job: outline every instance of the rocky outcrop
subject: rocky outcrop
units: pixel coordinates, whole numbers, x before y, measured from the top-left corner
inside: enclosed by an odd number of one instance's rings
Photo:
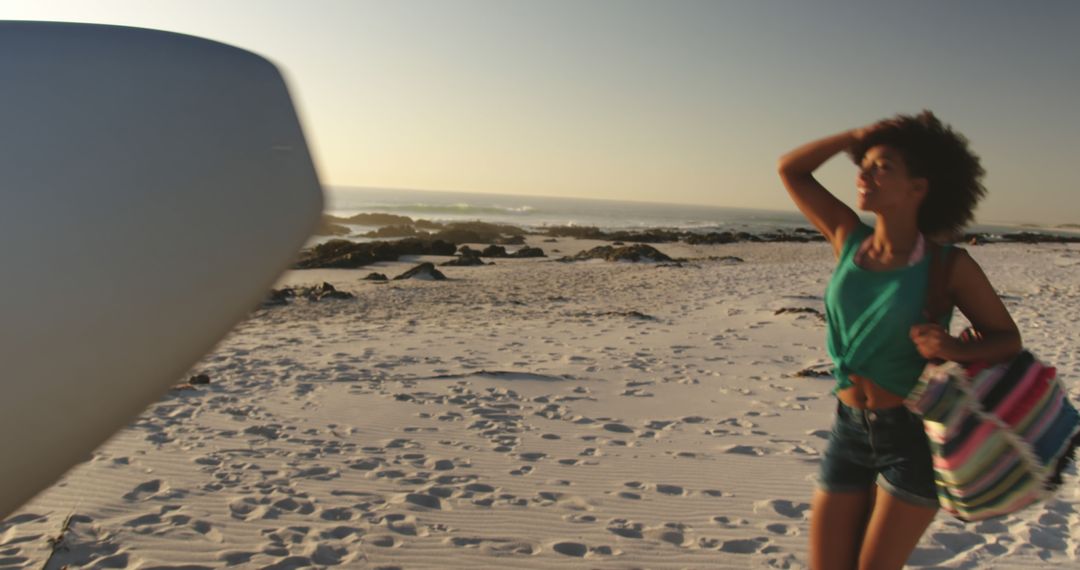
[[[553,226],[546,229],[544,233],[551,237],[568,237],[580,239],[596,239],[603,240],[607,239],[607,234],[596,227],[582,226]]]
[[[571,257],[563,257],[558,261],[579,261],[593,259],[602,259],[608,261],[653,262],[669,262],[675,260],[651,246],[643,244],[635,244],[622,247],[604,246],[599,246],[587,251],[583,251]]]
[[[316,286],[300,287],[288,287],[281,289],[272,289],[269,299],[265,300],[262,306],[267,307],[285,305],[296,298],[305,299],[312,302],[316,302],[328,299],[354,299],[355,295],[345,291],[340,291],[330,284],[326,282]]]
[[[345,236],[350,234],[351,230],[343,225],[331,221],[332,218],[324,216],[313,233],[314,236]]]
[[[433,234],[433,238],[457,244],[470,243],[495,243],[510,236],[522,236],[526,233],[522,228],[505,224],[498,224],[476,221],[478,222],[459,222],[446,224],[445,228]]]
[[[337,223],[345,223],[358,225],[375,226],[381,227],[395,225],[413,225],[413,220],[406,216],[383,213],[361,213],[345,218],[337,218]]]
[[[345,240],[332,240],[302,252],[299,261],[293,266],[297,269],[330,268],[355,268],[381,261],[397,261],[401,255],[438,255],[449,256],[454,254],[456,248],[453,244],[438,240],[431,240],[416,238],[409,238],[391,242],[378,241],[374,242],[358,243]]]
[[[692,244],[721,244],[743,242],[799,242],[824,241],[824,237],[814,230],[799,228],[789,231],[778,231],[759,234],[726,231],[720,232],[700,233],[681,230],[663,229],[650,229],[638,231],[623,231],[605,232],[594,227],[560,226],[547,228],[543,234],[554,237],[568,237],[619,242],[644,243],[669,243],[681,241]]]
[[[511,236],[497,238],[495,241],[496,244],[505,245],[524,245],[526,242],[524,235],[513,235]]]
[[[1039,243],[1080,243],[1080,236],[1066,236],[1024,231],[1015,233],[1002,235],[999,241],[1030,244]]]
[[[363,235],[366,237],[381,238],[410,237],[420,235],[428,235],[427,232],[421,232],[411,225],[398,224],[380,227],[376,230],[367,232]]]
[[[481,252],[472,249],[467,246],[462,246],[459,251],[459,256],[452,260],[439,264],[442,266],[468,266],[487,265],[481,258]]]
[[[418,265],[393,279],[396,280],[413,279],[428,280],[446,280],[445,275],[436,269],[433,263],[427,262]]]
[[[499,245],[489,245],[479,254],[483,257],[507,257],[507,252],[506,248]]]
[[[525,246],[508,255],[506,257],[517,258],[528,258],[547,257],[541,248]]]

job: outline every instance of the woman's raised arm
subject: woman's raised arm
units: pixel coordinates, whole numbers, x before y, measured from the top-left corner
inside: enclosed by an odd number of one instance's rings
[[[803,214],[826,238],[833,245],[834,251],[838,256],[849,233],[860,221],[853,210],[833,195],[814,178],[813,172],[831,157],[851,147],[861,134],[861,130],[851,130],[803,145],[780,158],[778,166],[779,175],[790,196]]]

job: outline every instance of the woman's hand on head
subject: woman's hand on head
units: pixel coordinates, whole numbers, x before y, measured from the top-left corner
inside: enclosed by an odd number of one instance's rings
[[[955,360],[956,348],[960,346],[960,341],[950,335],[941,325],[933,323],[915,324],[910,330],[910,336],[918,351],[925,359]]]

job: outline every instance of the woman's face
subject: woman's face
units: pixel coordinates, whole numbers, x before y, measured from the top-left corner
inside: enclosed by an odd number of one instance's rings
[[[919,204],[926,191],[926,179],[911,177],[901,154],[891,147],[880,145],[870,148],[864,155],[856,180],[856,185],[858,192],[857,205],[860,210],[881,213],[906,209],[917,210]]]

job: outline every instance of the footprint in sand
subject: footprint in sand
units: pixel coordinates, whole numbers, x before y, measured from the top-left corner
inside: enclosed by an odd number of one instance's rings
[[[748,525],[749,521],[740,517],[716,516],[711,519],[715,523],[726,528],[735,528]]]
[[[729,553],[736,554],[754,554],[763,551],[769,543],[769,539],[765,537],[755,537],[748,539],[739,539],[723,541],[717,550]]]
[[[267,505],[269,498],[257,499],[246,497],[248,498],[236,499],[228,504],[231,516],[236,519],[246,521],[257,519],[270,519],[277,518],[280,514],[279,510]]]
[[[290,512],[303,515],[307,515],[313,513],[315,508],[311,501],[303,498],[296,498],[289,496],[273,502],[273,507],[281,511]]]
[[[957,554],[981,545],[986,544],[986,539],[982,536],[978,534],[970,532],[948,533],[950,532],[938,532],[931,535],[934,541],[943,546],[951,552]]]
[[[606,530],[621,537],[633,539],[641,539],[645,537],[643,533],[645,526],[641,523],[633,522],[626,519],[613,519],[609,522]]]
[[[490,555],[497,556],[506,556],[513,555],[530,556],[539,554],[540,550],[538,545],[523,541],[512,539],[490,539],[484,541],[481,545],[481,550]]]
[[[653,540],[658,540],[679,547],[688,547],[694,545],[696,541],[688,535],[689,527],[682,523],[669,522],[660,527],[646,530],[644,534],[645,537]]]
[[[540,550],[538,545],[517,539],[503,538],[471,537],[450,537],[443,542],[461,548],[478,548],[488,554],[496,556],[520,555],[529,556],[538,554]]]
[[[400,539],[390,535],[375,535],[373,536],[365,536],[364,543],[381,548],[399,548],[403,543]]]
[[[767,455],[772,452],[769,449],[757,446],[736,444],[722,448],[722,452],[728,454],[732,454],[756,456],[762,456]]]
[[[330,508],[322,511],[319,516],[322,520],[339,522],[342,521],[350,521],[356,519],[356,514],[352,509],[346,508]]]
[[[256,552],[242,551],[228,551],[218,554],[218,560],[224,562],[226,566],[238,566],[246,564],[257,554]]]
[[[784,517],[792,519],[805,519],[810,506],[808,503],[796,503],[786,500],[768,500],[764,501],[759,501],[754,503],[754,512],[771,511]]]
[[[439,497],[428,493],[407,493],[391,501],[397,503],[404,502],[412,505],[434,510],[442,510],[447,507]]]
[[[765,526],[764,529],[773,534],[785,536],[795,536],[799,534],[799,528],[781,523],[773,523]]]
[[[567,556],[580,558],[589,557],[594,555],[605,556],[609,556],[622,553],[608,546],[591,547],[583,543],[567,541],[565,542],[558,542],[551,545],[552,550],[560,554]]]
[[[417,519],[414,515],[410,515],[398,513],[390,513],[376,519],[377,524],[386,526],[387,529],[399,535],[425,537],[430,534],[429,528],[419,524]]]
[[[151,499],[166,500],[184,497],[187,493],[180,490],[173,490],[165,483],[159,479],[154,479],[137,485],[133,490],[123,495],[124,499],[130,501],[143,501]]]

